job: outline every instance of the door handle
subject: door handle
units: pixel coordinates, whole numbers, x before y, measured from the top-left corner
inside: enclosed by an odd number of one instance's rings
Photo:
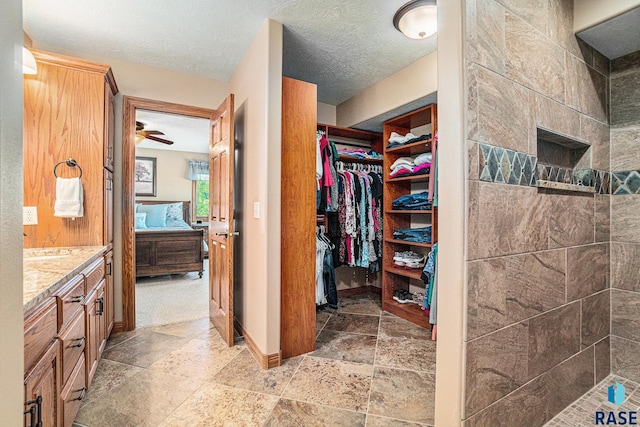
[[[240,233],[236,231],[237,232],[230,232],[232,233],[224,232],[215,232],[216,236],[223,236],[227,237],[232,236],[239,236]]]

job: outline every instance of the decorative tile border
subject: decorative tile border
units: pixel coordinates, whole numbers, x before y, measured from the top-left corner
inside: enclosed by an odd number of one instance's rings
[[[572,169],[540,164],[535,156],[524,153],[480,143],[479,148],[479,179],[482,181],[535,187],[538,180],[548,181],[587,187],[595,187],[595,194],[610,194],[611,184],[611,174],[606,171],[591,169]],[[640,194],[640,171],[631,171],[618,176],[619,184],[617,188],[621,191],[613,194]]]
[[[617,195],[640,194],[640,170],[634,170],[632,171],[621,171],[612,173],[611,186],[611,191],[613,195]]]

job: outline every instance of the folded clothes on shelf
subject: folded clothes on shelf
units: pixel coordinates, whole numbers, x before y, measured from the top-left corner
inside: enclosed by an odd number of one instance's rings
[[[393,169],[390,174],[390,178],[394,178],[408,176],[420,175],[429,174],[430,170],[431,163],[424,163],[417,166],[413,166],[402,164]]]
[[[380,154],[372,150],[358,149],[342,149],[338,149],[339,156],[351,157],[361,159],[371,159],[380,160],[384,157]]]
[[[431,134],[421,135],[423,136],[417,136],[411,133],[407,133],[407,134],[403,136],[395,132],[391,132],[390,139],[389,137],[389,142],[386,148],[389,149],[425,140],[431,139]]]
[[[425,191],[420,193],[404,195],[392,201],[392,208],[396,210],[426,210],[431,209],[431,203],[429,200],[428,192]]]
[[[431,232],[432,228],[430,225],[425,227],[413,228],[407,228],[394,230],[393,235],[394,239],[401,240],[418,243],[430,243],[432,238]]]

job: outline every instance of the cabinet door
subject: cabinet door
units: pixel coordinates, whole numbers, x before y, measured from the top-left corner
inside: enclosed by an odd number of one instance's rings
[[[60,391],[61,387],[60,370],[59,343],[57,338],[46,352],[38,361],[27,375],[25,379],[25,411],[33,407],[36,412],[33,417],[29,414],[25,414],[24,427],[36,427],[36,423],[31,423],[32,417],[37,422],[39,414],[42,421],[41,427],[55,427],[59,426],[61,422],[60,405]],[[36,413],[39,409],[40,414]]]
[[[113,214],[114,192],[113,173],[105,169],[104,172],[104,198],[103,227],[103,237],[104,245],[110,248],[113,248]]]
[[[105,256],[106,273],[105,274],[105,310],[106,332],[106,339],[110,336],[112,330],[115,322],[114,305],[114,262],[113,251],[109,251]]]
[[[91,294],[87,300],[85,307],[86,319],[86,333],[87,339],[85,348],[86,362],[86,380],[87,388],[89,388],[93,377],[97,368],[98,361],[105,344],[106,329],[103,315],[104,311],[104,279]]]
[[[113,173],[114,169],[114,163],[115,127],[115,98],[108,83],[105,83],[105,120],[104,127],[105,125],[104,134],[104,167]]]

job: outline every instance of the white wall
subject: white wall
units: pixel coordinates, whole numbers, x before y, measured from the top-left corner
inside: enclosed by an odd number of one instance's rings
[[[375,84],[337,106],[337,126],[349,127],[367,120],[428,95],[436,92],[438,87],[437,74],[437,51],[417,61],[387,78]]]
[[[0,223],[0,275],[2,279],[0,283],[0,385],[2,392],[0,403],[0,426],[22,426],[23,394],[23,325],[22,228],[22,189],[23,185],[22,160],[22,110],[23,106],[22,60],[22,5],[20,0],[3,0],[0,4],[0,215],[2,219]]]
[[[235,109],[243,111],[243,139],[244,163],[243,204],[248,212],[253,212],[254,203],[260,203],[261,218],[255,218],[249,214],[244,216],[244,228],[241,232],[243,255],[243,273],[242,306],[236,314],[245,331],[264,354],[278,353],[280,349],[280,208],[282,81],[282,24],[268,19],[263,25],[235,71],[229,83],[230,91],[235,94]]]
[[[337,107],[329,104],[318,102],[317,105],[317,122],[328,125],[336,125],[336,111]]]
[[[114,200],[114,283],[115,316],[117,322],[122,320],[122,158],[122,97],[126,95],[213,109],[217,108],[227,95],[229,83],[215,80],[146,66],[103,57],[65,50],[50,46],[43,45],[34,40],[34,47],[38,49],[111,65],[120,92],[116,97],[115,147]]]
[[[617,0],[613,1],[593,0],[574,0],[574,32],[579,32],[608,20],[624,13],[630,10],[640,6],[640,0]]]
[[[157,197],[143,197],[137,196],[136,200],[184,201],[192,200],[192,181],[188,179],[189,160],[208,161],[208,155],[203,153],[186,152],[182,151],[166,150],[143,148],[136,148],[136,156],[148,157],[152,157],[156,158],[157,177]]]

